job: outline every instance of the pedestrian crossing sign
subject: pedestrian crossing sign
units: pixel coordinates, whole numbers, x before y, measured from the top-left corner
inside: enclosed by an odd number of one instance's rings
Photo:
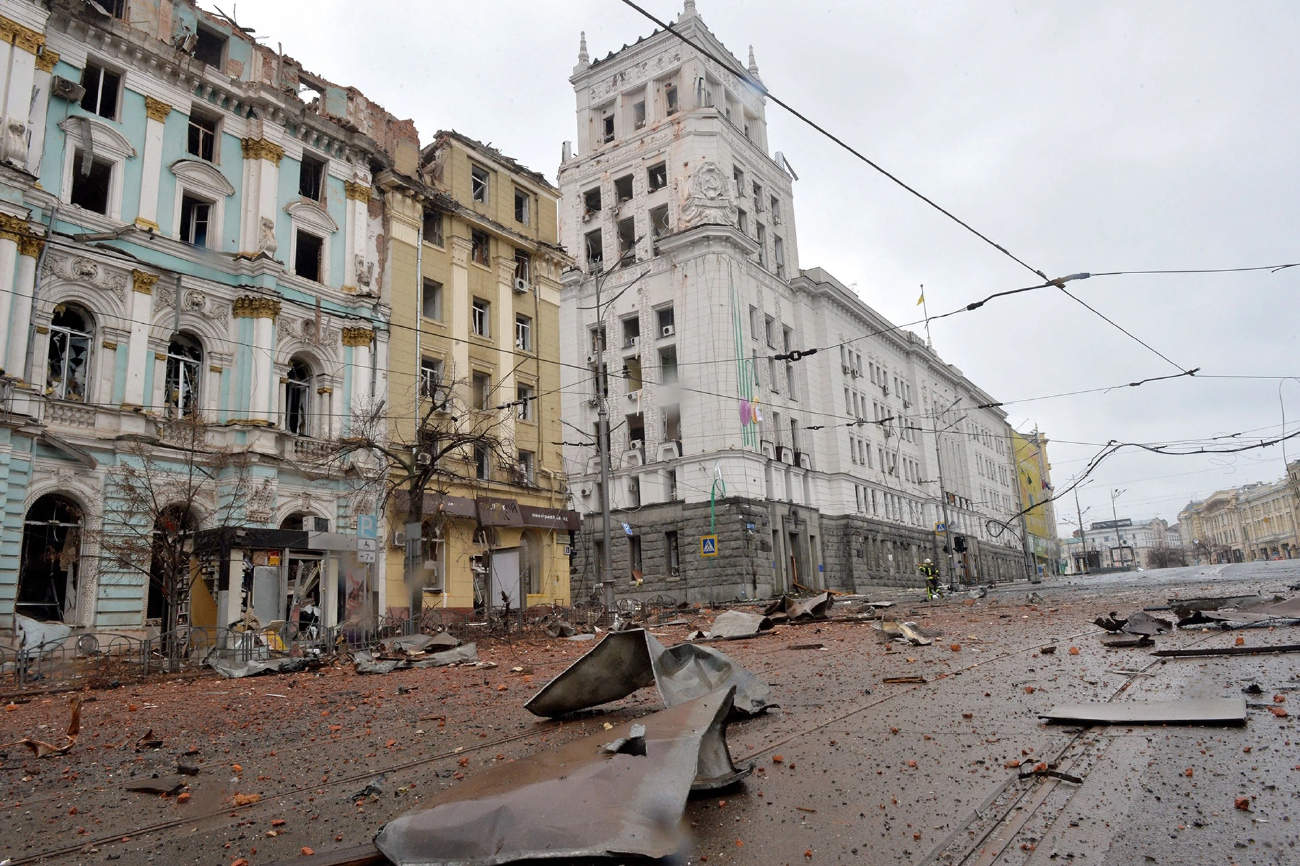
[[[700,555],[703,557],[716,557],[718,554],[718,539],[716,535],[707,535],[700,538]]]

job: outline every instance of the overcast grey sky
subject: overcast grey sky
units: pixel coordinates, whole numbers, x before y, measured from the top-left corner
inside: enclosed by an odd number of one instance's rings
[[[771,0],[697,0],[704,23],[743,61],[751,43],[765,84],[775,93],[1035,267],[1053,276],[1085,271],[1235,267],[1300,261],[1296,216],[1300,133],[1300,5],[1293,2],[778,2]],[[424,140],[448,127],[492,144],[554,180],[563,141],[576,137],[571,74],[582,29],[594,59],[650,33],[652,25],[618,0],[433,2],[242,0],[236,18],[320,75],[356,87],[400,117],[414,118]],[[769,103],[769,142],[793,164],[801,265],[825,267],[896,323],[914,321],[920,283],[933,315],[995,292],[1034,283],[1033,276]],[[1185,368],[1200,367],[1205,375],[1297,376],[1296,269],[1276,273],[1098,278],[1070,284],[1073,292]],[[1177,370],[1056,291],[1042,289],[933,324],[937,351],[999,400],[1010,401],[1167,375]],[[1008,404],[1009,420],[1023,431],[1037,423],[1047,435],[1058,491],[1107,440],[1146,442],[1199,439],[1244,431],[1258,440],[1282,430],[1278,380],[1183,379],[1106,393]],[[1284,474],[1282,450],[1276,446],[1239,455],[1171,457],[1124,452],[1103,463],[1080,494],[1088,522],[1111,517],[1109,490],[1120,486],[1119,516],[1170,520],[1191,497]],[[1284,386],[1289,428],[1300,430],[1300,381]],[[680,12],[681,0],[645,0],[644,6],[663,20]],[[1057,513],[1074,517],[1072,497]],[[1300,437],[1287,450],[1300,458]]]

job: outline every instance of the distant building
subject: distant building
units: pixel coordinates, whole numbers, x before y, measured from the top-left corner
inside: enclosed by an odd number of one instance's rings
[[[1300,555],[1300,536],[1297,532],[1298,491],[1300,484],[1300,460],[1288,466],[1287,478],[1269,483],[1253,483],[1236,489],[1217,491],[1205,499],[1190,502],[1179,514],[1183,543],[1189,557],[1195,561],[1215,563],[1295,558]]]
[[[1046,453],[1047,439],[1036,428],[1031,434],[1024,434],[1011,430],[1011,436],[1020,496],[1020,508],[1025,511],[1021,518],[1027,556],[1032,558],[1039,574],[1051,573],[1057,569],[1060,555],[1050,477],[1050,464]]]
[[[1125,518],[1114,520],[1093,522],[1086,531],[1088,571],[1142,568],[1159,568],[1182,564],[1180,546],[1171,543],[1168,523],[1161,518],[1140,521]],[[1083,571],[1084,553],[1077,530],[1066,543],[1067,553],[1075,574]]]
[[[724,69],[670,32],[656,32],[601,59],[589,58],[584,39],[572,77],[577,105],[577,148],[567,142],[559,174],[561,239],[578,261],[562,278],[561,331],[565,455],[575,506],[585,517],[575,556],[575,594],[600,582],[602,501],[614,511],[613,579],[620,592],[698,599],[765,596],[801,587],[852,590],[859,585],[919,583],[917,563],[931,557],[962,582],[1024,576],[1015,473],[1005,416],[995,401],[914,335],[889,323],[842,283],[819,268],[800,268],[790,163],[768,149],[764,91],[752,53],[746,65],[732,55],[687,3],[674,29],[734,68]],[[602,409],[608,416],[609,489],[604,489],[597,446]],[[716,535],[719,557],[708,557],[702,543]]]

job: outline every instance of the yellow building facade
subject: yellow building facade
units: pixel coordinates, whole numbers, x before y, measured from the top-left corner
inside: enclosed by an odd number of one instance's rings
[[[568,510],[561,449],[559,346],[560,272],[571,263],[557,243],[557,190],[543,178],[493,149],[454,132],[441,132],[421,152],[413,175],[396,168],[377,177],[390,218],[388,241],[392,336],[389,355],[389,434],[396,450],[409,450],[408,483],[391,498],[387,517],[394,530],[386,555],[388,614],[399,615],[402,609],[503,607],[505,597],[513,610],[541,603],[569,604],[569,532],[577,529],[577,514]],[[410,475],[421,477],[422,501],[410,496]]]
[[[1012,443],[1018,478],[1018,484],[1022,509],[1027,509],[1023,515],[1023,527],[1026,537],[1027,553],[1032,555],[1041,573],[1050,574],[1059,557],[1058,550],[1059,546],[1054,509],[1051,500],[1050,464],[1046,451],[1047,439],[1037,431],[1026,435],[1011,429]]]

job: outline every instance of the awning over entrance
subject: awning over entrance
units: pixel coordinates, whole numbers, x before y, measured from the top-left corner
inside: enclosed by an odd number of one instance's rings
[[[427,491],[424,495],[422,514],[426,519],[440,515],[473,519],[477,519],[478,515],[475,500],[465,497],[447,496]],[[406,491],[397,491],[394,495],[393,501],[398,514],[410,514],[410,493]]]
[[[574,510],[539,507],[520,503],[518,507],[523,526],[552,529],[559,531],[576,531],[580,525],[580,515]]]

